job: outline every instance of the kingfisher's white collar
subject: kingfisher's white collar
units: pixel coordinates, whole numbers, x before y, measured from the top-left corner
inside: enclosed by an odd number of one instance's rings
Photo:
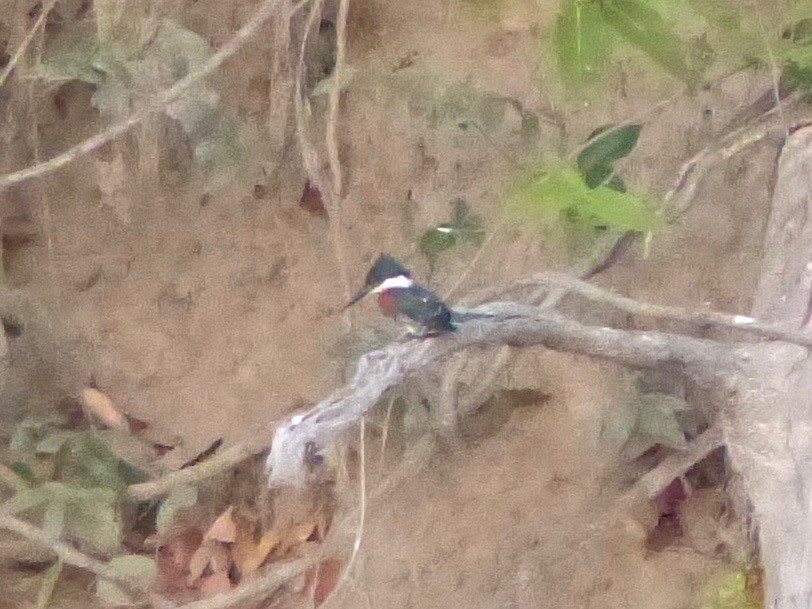
[[[414,283],[411,278],[404,275],[400,275],[396,277],[391,277],[387,279],[369,293],[373,294],[377,294],[393,288],[407,288],[412,287]]]

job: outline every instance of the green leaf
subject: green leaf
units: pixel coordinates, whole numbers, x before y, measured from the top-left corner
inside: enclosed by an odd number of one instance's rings
[[[559,74],[566,86],[573,88],[580,87],[603,76],[612,52],[612,41],[611,30],[607,28],[602,16],[599,2],[587,0],[563,0],[561,10],[556,21],[553,37],[553,42]]]
[[[689,84],[695,82],[697,74],[688,66],[688,46],[676,35],[657,10],[644,0],[606,0],[603,4],[603,17],[610,26],[631,45],[644,53],[673,76]]]
[[[651,444],[657,443],[674,448],[682,448],[685,444],[685,433],[678,420],[678,413],[690,410],[690,406],[683,400],[675,397],[657,393],[639,395],[636,401],[639,413],[638,415],[636,433],[648,439]]]
[[[50,539],[55,541],[61,538],[63,532],[67,510],[66,502],[62,498],[54,497],[46,509],[43,520],[43,529]]]
[[[157,575],[157,569],[154,560],[144,556],[136,555],[127,555],[112,559],[107,565],[118,573],[120,579],[131,583],[133,588],[142,589],[149,588],[154,582]],[[133,599],[115,583],[106,579],[100,579],[97,583],[96,594],[105,603],[115,606],[127,606],[139,604],[138,599]]]
[[[594,226],[609,226],[622,230],[648,231],[659,227],[660,221],[641,196],[620,192],[606,186],[590,189],[577,169],[566,166],[559,166],[534,174],[511,193],[508,198],[508,207],[517,215],[531,221],[547,221],[560,218],[562,212],[575,221],[585,222]]]
[[[106,488],[82,488],[71,490],[71,499],[68,503],[65,526],[66,534],[78,538],[98,550],[105,553],[113,553],[119,550],[121,535],[121,524],[118,514],[118,496],[113,490]]]
[[[740,13],[736,9],[725,2],[725,0],[687,0],[688,5],[698,14],[704,18],[708,25],[721,31],[730,32],[739,32],[742,26]]]
[[[63,568],[63,564],[60,558],[56,563],[49,568],[43,575],[41,584],[37,595],[36,606],[37,609],[45,609],[49,603],[53,594],[54,589]]]
[[[3,511],[11,515],[24,513],[48,503],[53,499],[52,490],[46,485],[30,488],[17,493],[3,504]]]
[[[52,455],[58,453],[63,447],[67,441],[76,435],[76,432],[70,431],[63,431],[49,434],[36,445],[36,452],[40,454],[48,454]]]
[[[106,487],[112,489],[122,489],[130,482],[125,474],[121,459],[116,455],[112,451],[102,438],[94,431],[76,432],[67,442],[65,455],[61,463],[61,480],[69,484],[84,487]]]
[[[22,462],[16,461],[9,464],[11,469],[21,480],[29,485],[33,485],[39,483],[33,471],[29,465]]]
[[[612,163],[629,155],[634,149],[638,143],[642,127],[641,125],[629,125],[617,128],[607,126],[600,129],[589,139],[589,143],[580,153],[577,158],[578,166],[590,187],[594,188],[610,175],[612,170]],[[608,166],[609,171],[594,186],[590,182],[591,174],[605,172]]]
[[[590,191],[587,196],[578,198],[574,202],[573,208],[579,216],[594,226],[602,226],[607,225],[620,230],[645,232],[659,226],[659,221],[643,197],[630,193],[620,192],[606,186],[601,186]]]
[[[439,253],[455,246],[457,242],[456,230],[447,225],[442,225],[425,231],[420,240],[419,246],[421,253],[431,260],[435,259]]]
[[[156,523],[157,533],[160,535],[166,533],[170,526],[171,526],[178,511],[182,509],[194,506],[197,502],[198,498],[198,489],[195,487],[183,487],[170,494],[161,504],[157,512]]]

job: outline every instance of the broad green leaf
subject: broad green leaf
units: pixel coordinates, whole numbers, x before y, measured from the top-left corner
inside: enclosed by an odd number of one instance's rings
[[[195,487],[184,487],[175,491],[162,501],[157,513],[156,522],[157,533],[160,535],[166,533],[173,522],[178,511],[185,508],[194,506],[197,502],[198,498],[198,489]]]
[[[11,515],[24,513],[44,505],[51,501],[53,496],[52,491],[46,484],[19,492],[2,504],[3,511]]]
[[[22,480],[32,485],[38,482],[37,478],[32,469],[28,464],[18,461],[16,461],[10,464],[10,467],[14,473],[18,475]]]
[[[696,75],[688,64],[688,46],[678,37],[656,9],[644,0],[606,0],[603,4],[603,17],[608,24],[631,45],[644,53],[673,76],[689,84],[696,80]]]
[[[606,166],[631,154],[638,143],[642,127],[641,125],[629,125],[617,128],[607,126],[600,129],[590,138],[589,143],[580,153],[577,158],[578,167],[585,177],[596,167]]]
[[[55,587],[63,568],[63,564],[60,558],[56,563],[49,568],[43,575],[41,584],[38,592],[36,604],[36,609],[45,609],[50,601]]]
[[[93,431],[77,432],[67,443],[64,458],[61,462],[61,474],[60,479],[69,484],[85,487],[106,487],[112,489],[121,489],[129,483],[120,458],[112,452],[105,442]]]
[[[643,197],[630,193],[619,192],[607,186],[602,186],[591,190],[586,196],[575,199],[573,207],[579,216],[594,226],[602,226],[607,225],[617,229],[627,231],[631,230],[644,232],[658,227],[659,221],[649,205]]]
[[[588,189],[583,179],[576,170],[566,167],[553,167],[548,170],[537,172],[521,182],[508,197],[508,203],[518,214],[526,216],[530,219],[545,219],[556,216],[562,211],[572,206],[574,198],[586,196]]]
[[[457,244],[457,237],[455,229],[447,225],[442,225],[435,228],[425,231],[421,237],[419,246],[422,254],[431,260],[435,259],[439,253],[453,247]]]
[[[551,167],[546,173],[537,173],[516,189],[508,198],[508,205],[514,213],[529,220],[541,221],[552,218],[558,218],[564,210],[572,219],[596,226],[608,226],[622,230],[648,231],[658,227],[660,223],[654,213],[641,196],[620,192],[606,186],[590,189],[578,170],[569,166]]]
[[[107,564],[119,574],[121,579],[132,583],[132,587],[140,589],[149,588],[153,583],[157,575],[157,569],[154,560],[144,556],[136,555],[127,555],[113,559]],[[115,606],[128,606],[138,604],[138,600],[132,598],[115,583],[105,579],[100,579],[97,583],[96,594],[105,603]]]
[[[612,38],[611,31],[606,25],[601,13],[600,2],[591,0],[563,0],[555,26],[553,41],[558,69],[563,82],[569,87],[576,88],[603,76],[612,52]]]
[[[60,432],[55,432],[48,435],[39,442],[36,446],[36,452],[40,454],[48,454],[52,455],[58,453],[69,439],[75,436],[77,432],[69,431],[64,431]]]
[[[74,490],[71,500],[68,504],[65,526],[66,534],[78,538],[101,552],[113,553],[120,549],[121,529],[121,523],[118,514],[118,496],[113,490],[105,488],[83,488]]]
[[[682,448],[685,444],[685,433],[678,420],[678,413],[691,409],[684,400],[663,394],[652,393],[640,395],[636,401],[638,412],[637,428],[635,433],[648,439],[652,444],[656,443],[675,448]]]
[[[55,541],[61,538],[63,532],[67,510],[67,506],[65,500],[59,497],[54,497],[51,501],[46,510],[43,519],[43,529],[50,539]]]
[[[693,10],[704,18],[708,25],[719,30],[729,32],[736,32],[740,31],[742,26],[740,13],[734,7],[730,5],[724,0],[686,0]]]

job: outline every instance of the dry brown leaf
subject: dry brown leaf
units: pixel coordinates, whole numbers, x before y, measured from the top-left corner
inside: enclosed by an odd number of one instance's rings
[[[158,544],[156,555],[156,561],[163,584],[168,590],[175,591],[185,589],[191,560],[203,541],[203,531],[191,528],[183,530],[175,530],[163,542]]]
[[[341,575],[341,562],[334,560],[327,560],[320,564],[317,578],[317,582],[314,590],[313,599],[315,607],[319,607],[333,593],[340,581]]]
[[[190,586],[194,586],[207,570],[214,573],[223,572],[227,574],[230,569],[232,562],[231,556],[229,550],[222,544],[213,540],[204,540],[198,549],[194,553],[189,562],[189,573],[187,581]]]
[[[201,579],[201,593],[204,598],[208,598],[222,593],[230,591],[233,586],[228,576],[227,572],[217,571]]]
[[[106,427],[129,433],[130,427],[126,417],[122,412],[117,409],[110,398],[97,389],[89,387],[82,390],[81,395],[81,403],[86,416],[97,421]]]
[[[264,562],[268,556],[280,543],[279,537],[275,529],[265,533],[258,542],[254,541],[253,536],[249,535],[241,536],[234,546],[232,552],[234,561],[242,578],[249,576],[257,570]]]
[[[203,538],[209,540],[218,541],[224,543],[234,543],[237,538],[237,528],[233,518],[233,505],[220,515],[211,526]]]

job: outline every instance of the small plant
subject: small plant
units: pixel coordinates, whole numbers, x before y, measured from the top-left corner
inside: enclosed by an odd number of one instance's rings
[[[562,221],[571,225],[631,231],[649,232],[659,228],[660,220],[642,195],[627,192],[625,183],[615,172],[614,163],[630,154],[636,146],[640,135],[640,125],[631,125],[618,128],[606,127],[595,131],[573,165],[558,161],[534,170],[513,189],[508,198],[508,207],[513,215],[537,224],[548,225],[550,221]]]

